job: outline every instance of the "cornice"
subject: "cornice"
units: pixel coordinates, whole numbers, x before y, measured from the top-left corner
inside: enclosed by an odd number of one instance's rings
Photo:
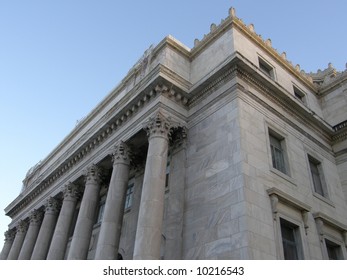
[[[90,131],[94,130],[93,134],[90,138],[86,139],[84,143],[75,143],[79,148],[73,152],[58,166],[53,166],[39,177],[41,182],[36,182],[34,186],[26,189],[5,209],[6,215],[12,217],[24,208],[40,194],[46,190],[56,182],[60,178],[70,171],[88,155],[104,142],[128,121],[144,108],[147,104],[160,95],[166,96],[182,106],[186,106],[188,100],[179,89],[168,83],[163,79],[158,76],[155,80],[148,84],[146,83],[143,88],[135,88],[126,95],[129,96],[135,95],[137,90],[137,95],[123,107],[123,102],[120,102],[113,108],[90,129]],[[67,157],[65,152],[62,158]],[[100,129],[95,129],[95,127],[100,127]]]

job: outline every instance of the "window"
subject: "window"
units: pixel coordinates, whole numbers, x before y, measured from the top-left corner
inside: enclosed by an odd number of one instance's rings
[[[271,152],[272,164],[273,168],[274,168],[288,175],[288,169],[286,165],[286,156],[284,147],[284,138],[275,133],[271,131],[269,132],[270,146]]]
[[[312,181],[314,191],[322,196],[327,197],[327,193],[324,179],[322,169],[321,163],[317,160],[310,156],[308,156],[309,163]]]
[[[130,209],[133,203],[134,184],[134,179],[130,179],[128,185],[127,192],[126,190],[125,205],[125,210]]]
[[[165,189],[168,189],[169,187],[169,182],[170,166],[170,157],[168,157],[166,168],[166,172],[165,183]]]
[[[101,201],[99,207],[98,214],[96,222],[96,224],[100,223],[102,222],[105,206],[105,199],[103,199],[102,203]]]
[[[295,86],[293,86],[294,94],[295,97],[303,103],[305,103],[305,93]]]
[[[280,219],[280,222],[282,241],[284,257],[285,260],[295,260],[302,259],[302,253],[300,235],[298,226],[287,221],[283,219]]]
[[[341,248],[339,245],[329,240],[325,239],[325,242],[328,256],[329,260],[340,260],[342,259]]]
[[[273,79],[275,78],[274,72],[274,68],[264,60],[263,59],[259,57],[259,67],[262,72],[268,76]]]

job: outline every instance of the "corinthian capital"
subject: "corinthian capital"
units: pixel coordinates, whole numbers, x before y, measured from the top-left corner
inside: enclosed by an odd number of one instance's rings
[[[27,231],[28,227],[28,226],[27,222],[23,220],[19,220],[19,221],[16,228],[16,232],[19,233],[25,233]]]
[[[8,230],[4,233],[5,237],[5,242],[9,241],[13,241],[15,236],[15,232],[11,229],[12,230]]]
[[[60,201],[52,197],[50,197],[47,202],[45,206],[45,213],[48,214],[57,214],[59,212],[61,204]]]
[[[42,222],[43,214],[42,212],[36,209],[34,209],[30,214],[30,225],[38,225]]]
[[[96,183],[100,183],[102,179],[102,169],[97,166],[98,165],[92,164],[85,172],[85,176],[86,182]]]
[[[121,163],[130,165],[130,160],[131,152],[129,147],[122,141],[120,141],[114,148],[113,152],[112,153],[112,158],[113,164]]]
[[[80,193],[79,186],[76,185],[70,182],[66,185],[65,186],[63,190],[64,198],[65,199],[78,199],[80,195]]]
[[[163,137],[167,139],[169,139],[170,132],[171,126],[171,119],[166,117],[161,113],[157,112],[155,116],[150,118],[146,124],[145,122],[144,129],[146,130],[148,138],[157,137]]]

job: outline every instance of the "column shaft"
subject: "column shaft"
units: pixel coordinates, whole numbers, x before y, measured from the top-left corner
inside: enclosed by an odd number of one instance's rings
[[[59,211],[60,205],[59,201],[51,197],[48,201],[45,207],[45,212],[41,227],[38,236],[31,258],[33,260],[42,260],[46,259],[50,244],[54,231]]]
[[[160,259],[160,253],[162,230],[164,207],[165,181],[168,149],[168,138],[170,127],[169,121],[159,113],[153,118],[151,118],[147,125],[147,132],[149,136],[149,144],[146,162],[143,186],[141,200],[139,216],[136,234],[136,238],[134,252],[134,259]]]
[[[5,232],[5,242],[2,250],[0,256],[0,260],[5,260],[7,259],[13,243],[15,235],[15,232],[13,230],[9,230]]]
[[[68,242],[70,230],[76,208],[77,201],[79,196],[79,191],[77,186],[71,183],[65,186],[64,193],[64,198],[61,210],[58,219],[55,230],[53,235],[51,245],[47,257],[48,260],[60,260],[64,259],[66,248]]]
[[[68,255],[68,259],[86,259],[88,254],[88,250],[92,233],[93,226],[95,221],[95,214],[97,210],[99,202],[99,198],[101,175],[101,171],[96,165],[92,165],[87,171],[86,178],[86,184],[76,225]]]
[[[11,249],[8,255],[8,260],[17,260],[24,241],[25,236],[27,231],[27,223],[21,220],[18,224],[14,241],[13,242]]]
[[[104,214],[98,239],[95,259],[110,260],[117,259],[121,229],[123,221],[125,197],[129,179],[129,168],[130,164],[129,155],[129,150],[125,143],[121,142],[117,145],[113,155],[113,170],[109,187],[106,200]]]
[[[21,250],[18,259],[21,260],[29,260],[31,257],[39,232],[42,219],[42,212],[38,211],[39,210],[35,210],[31,213],[30,218],[30,222],[28,230]]]

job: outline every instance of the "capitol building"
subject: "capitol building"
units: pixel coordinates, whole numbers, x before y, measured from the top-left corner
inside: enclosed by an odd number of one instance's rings
[[[270,39],[264,40],[255,30],[253,24],[244,24],[231,7],[227,17],[218,24],[212,24],[207,35],[194,41],[194,48],[189,48],[171,36],[167,36],[157,45],[149,48],[113,91],[101,101],[47,157],[27,172],[21,193],[6,207],[5,212],[11,219],[0,256],[1,260],[84,260],[89,259],[114,260],[182,260],[237,259],[241,260],[308,259],[347,259],[347,70],[339,72],[330,64],[324,69],[309,74],[287,60],[285,53],[279,53],[272,46]]]

